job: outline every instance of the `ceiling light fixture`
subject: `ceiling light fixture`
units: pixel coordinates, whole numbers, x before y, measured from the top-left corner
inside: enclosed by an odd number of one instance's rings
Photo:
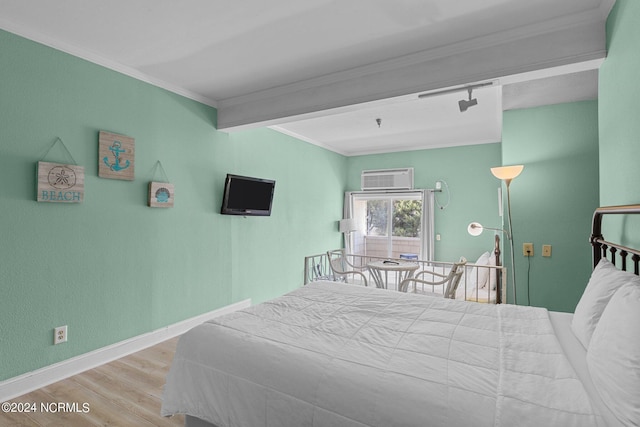
[[[459,106],[460,112],[465,112],[469,107],[474,106],[478,104],[477,98],[472,98],[472,89],[470,86],[468,89],[469,99],[467,100],[461,100],[458,102]]]
[[[381,125],[382,119],[380,118],[376,118],[376,122],[379,128],[381,127]]]
[[[480,83],[463,86],[454,88],[431,92],[425,93],[418,95],[419,99],[441,95],[460,92],[465,90],[468,91],[469,96],[469,100],[461,100],[458,102],[460,111],[463,112],[467,110],[470,107],[478,104],[477,98],[472,98],[472,90],[483,87],[493,85],[493,82],[483,82],[485,83]]]

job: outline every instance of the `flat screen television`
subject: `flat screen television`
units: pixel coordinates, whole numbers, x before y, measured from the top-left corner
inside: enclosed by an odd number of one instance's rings
[[[221,214],[230,215],[257,216],[270,216],[275,186],[275,180],[264,179],[228,174],[225,181],[221,210]]]

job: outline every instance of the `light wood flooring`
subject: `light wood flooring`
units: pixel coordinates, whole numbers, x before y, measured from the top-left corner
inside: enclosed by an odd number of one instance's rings
[[[184,417],[180,415],[169,418],[160,417],[161,397],[166,375],[169,369],[175,351],[177,337],[136,353],[45,387],[12,400],[11,402],[36,404],[37,411],[30,413],[15,413],[11,414],[0,412],[0,426],[5,427],[23,426],[48,427],[122,426],[129,427],[184,426]],[[78,403],[78,411],[47,413],[41,411],[41,402],[50,405],[60,402],[73,404]],[[83,412],[85,402],[89,411]]]

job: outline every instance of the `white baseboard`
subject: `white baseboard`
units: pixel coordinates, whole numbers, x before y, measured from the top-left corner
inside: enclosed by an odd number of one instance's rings
[[[186,320],[107,346],[19,376],[0,382],[0,402],[4,402],[69,377],[112,361],[141,350],[182,334],[195,326],[218,316],[248,307],[252,304],[250,298]]]

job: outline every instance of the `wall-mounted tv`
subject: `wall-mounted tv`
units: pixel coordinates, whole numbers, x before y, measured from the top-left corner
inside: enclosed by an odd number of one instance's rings
[[[225,183],[221,209],[221,214],[232,215],[255,216],[269,216],[271,212],[273,198],[275,186],[275,180],[263,179],[230,174],[227,174]]]

